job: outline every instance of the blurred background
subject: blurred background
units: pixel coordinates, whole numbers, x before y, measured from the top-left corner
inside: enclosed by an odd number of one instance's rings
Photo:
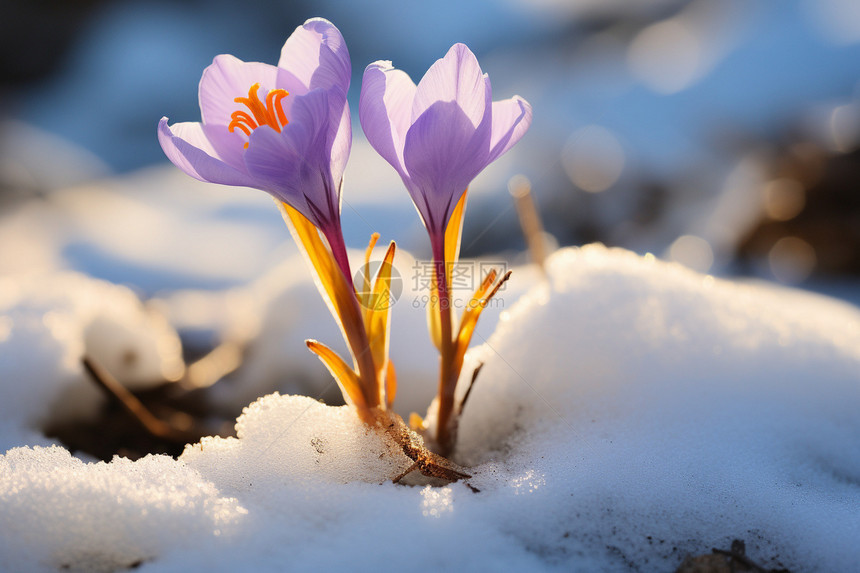
[[[344,194],[344,219],[349,245],[361,248],[373,230],[421,256],[427,252],[422,228],[396,175],[365,143],[357,119],[357,103],[363,66],[377,59],[390,59],[416,79],[455,42],[468,43],[493,81],[494,100],[521,94],[536,111],[531,130],[513,151],[474,181],[463,243],[465,256],[497,254],[515,261],[524,248],[507,182],[517,173],[529,178],[550,239],[563,246],[597,241],[675,260],[706,273],[757,277],[853,297],[860,266],[860,164],[857,146],[860,141],[860,6],[852,0],[482,0],[423,3],[388,0],[244,1],[6,0],[0,25],[0,273],[62,267],[132,286],[144,294],[185,287],[222,288],[248,282],[292,248],[276,210],[262,193],[197,185],[167,163],[155,138],[155,125],[164,114],[174,121],[199,121],[196,88],[201,72],[218,52],[275,64],[283,40],[309,16],[332,19],[345,36],[353,61],[352,99],[355,141]]]

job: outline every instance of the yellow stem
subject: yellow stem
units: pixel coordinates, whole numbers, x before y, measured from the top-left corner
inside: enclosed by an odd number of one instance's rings
[[[436,440],[439,454],[445,456],[453,449],[453,436],[451,432],[451,418],[453,413],[454,397],[457,379],[459,372],[454,370],[455,354],[455,344],[452,336],[453,328],[452,324],[451,301],[446,269],[447,261],[445,257],[444,237],[433,241],[433,252],[439,301],[438,308],[440,315],[441,340],[440,373],[438,396],[437,431]]]

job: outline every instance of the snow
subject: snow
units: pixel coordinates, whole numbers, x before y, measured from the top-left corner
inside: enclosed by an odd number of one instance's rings
[[[459,454],[469,464],[499,460],[528,486],[532,511],[519,510],[522,542],[548,544],[547,551],[564,554],[591,537],[612,550],[616,562],[659,563],[654,570],[671,570],[672,558],[694,550],[703,540],[706,547],[726,546],[734,536],[763,544],[762,555],[776,555],[793,570],[850,570],[858,558],[860,457],[856,411],[860,403],[860,313],[851,305],[793,290],[719,280],[648,257],[594,246],[560,251],[550,260],[552,287],[537,287],[505,317],[488,343],[470,353],[470,363],[485,362],[462,419]],[[575,541],[540,539],[543,532],[570,529]],[[541,340],[539,352],[523,340]]]
[[[148,295],[185,288],[220,289],[244,285],[260,276],[277,262],[296,251],[270,198],[263,193],[244,189],[210,185],[191,179],[169,165],[147,169],[122,177],[96,179],[54,190],[44,196],[6,204],[0,214],[0,274],[25,274],[70,269],[112,282],[133,286],[139,292]],[[42,146],[18,153],[43,162]],[[60,169],[72,158],[62,156],[47,158]],[[75,174],[62,175],[71,183]]]
[[[199,474],[166,456],[148,456],[134,463],[118,457],[110,463],[84,463],[59,446],[49,448],[13,449],[0,459],[0,498],[3,506],[0,521],[4,534],[0,540],[3,564],[9,570],[33,570],[35,564],[44,570],[110,571],[125,569],[161,556],[177,548],[194,544],[201,550],[238,528],[248,512],[233,498],[222,497],[213,485],[200,479]]]
[[[549,281],[529,277],[530,289],[514,304],[511,297],[494,332],[477,335],[460,382],[467,381],[475,364],[485,363],[464,411],[456,460],[470,466],[472,492],[463,482],[440,487],[395,485],[389,481],[410,463],[381,433],[364,426],[346,406],[327,406],[307,397],[271,394],[249,405],[237,422],[237,438],[208,438],[188,447],[178,460],[154,455],[135,462],[84,463],[59,448],[13,448],[0,458],[0,562],[13,569],[110,569],[140,563],[140,571],[334,569],[363,571],[414,568],[529,570],[672,571],[688,553],[701,554],[744,538],[749,556],[765,566],[804,571],[850,571],[860,557],[855,541],[860,533],[860,448],[855,437],[860,433],[860,310],[846,303],[790,289],[717,279],[650,257],[593,245],[559,251],[548,260]],[[427,358],[425,378],[432,378],[433,361]],[[404,390],[417,381],[401,375]]]
[[[24,275],[11,275],[0,278],[0,394],[0,419],[27,429],[34,429],[47,423],[91,417],[102,402],[102,392],[84,375],[81,360],[86,354],[96,360],[132,389],[140,389],[179,378],[183,370],[180,341],[175,330],[160,313],[146,307],[129,288],[93,279],[79,273],[59,271]],[[16,444],[7,442],[5,432],[0,434],[0,444],[9,447]]]
[[[788,289],[724,281],[655,259],[594,245],[580,250],[566,249],[552,258],[553,287],[537,287],[505,317],[489,342],[470,353],[471,362],[486,362],[470,400],[498,405],[463,418],[461,451],[468,452],[472,438],[484,449],[488,440],[501,440],[514,429],[546,417],[568,419],[580,416],[586,404],[591,418],[628,423],[643,415],[652,420],[656,410],[673,411],[673,419],[688,410],[698,417],[700,410],[750,408],[767,417],[769,410],[790,409],[795,416],[815,414],[823,418],[850,419],[855,404],[846,398],[860,398],[860,312],[848,304]],[[523,385],[530,389],[532,399],[524,400]],[[538,344],[523,345],[523,340],[541,340]]]
[[[329,407],[311,398],[300,396],[281,396],[276,393],[264,397],[247,407],[237,421],[237,438],[204,438],[199,444],[188,446],[180,460],[232,491],[266,490],[286,482],[295,484],[327,482],[342,484],[353,482],[382,483],[398,475],[412,463],[392,442],[363,424],[348,406]]]

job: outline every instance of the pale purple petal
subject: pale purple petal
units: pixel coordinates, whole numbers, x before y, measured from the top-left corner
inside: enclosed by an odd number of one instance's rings
[[[457,200],[475,176],[487,165],[490,136],[490,121],[483,121],[476,130],[471,120],[457,103],[439,101],[426,110],[407,132],[404,159],[413,187],[410,191],[431,232],[437,232],[444,229]],[[416,191],[420,192],[421,197],[416,197]]]
[[[260,83],[259,96],[264,99],[269,90],[273,89],[277,76],[277,68],[267,64],[252,62],[244,62],[230,55],[219,55],[204,72],[199,85],[199,99],[205,134],[222,160],[239,170],[243,170],[242,152],[248,137],[239,128],[230,133],[228,126],[231,121],[231,114],[237,110],[248,111],[244,105],[233,101],[238,97],[247,97],[250,87],[256,83]]]
[[[346,44],[339,30],[330,22],[321,18],[312,18],[297,28],[286,41],[282,49],[278,67],[300,82],[309,90],[320,88],[327,89],[333,86],[339,86],[344,92],[348,91],[351,75],[351,63]],[[287,82],[279,78],[279,82]]]
[[[351,147],[351,123],[346,98],[351,72],[349,55],[341,33],[330,23],[322,19],[311,19],[296,30],[283,46],[280,67],[255,62],[247,63],[228,55],[217,56],[204,72],[198,91],[203,123],[168,126],[166,118],[159,123],[158,136],[165,153],[175,164],[192,177],[205,181],[259,188],[292,205],[317,225],[332,243],[341,266],[348,274],[348,266],[340,237],[339,216],[340,184]],[[260,84],[257,95],[264,103],[271,89],[284,89],[290,94],[278,100],[288,121],[280,132],[266,124],[252,129],[249,137],[242,128],[228,131],[235,111],[251,112],[235,99],[247,97],[253,84]]]
[[[264,127],[257,130],[252,134],[252,142],[244,157],[250,173],[254,178],[263,183],[268,190],[282,200],[300,211],[308,217],[313,219],[306,205],[304,190],[308,191],[313,195],[318,193],[325,187],[318,178],[307,188],[303,184],[305,180],[310,180],[315,171],[311,166],[319,162],[303,153],[303,143],[312,137],[313,133],[308,131],[309,126],[305,126],[295,123],[289,131],[290,137],[285,137],[270,128]]]
[[[264,127],[255,131],[252,135],[252,143],[245,154],[245,159],[250,173],[267,191],[278,199],[290,205],[312,220],[311,213],[304,196],[301,192],[301,184],[295,164],[303,160],[301,151],[296,149],[295,145],[270,128]],[[292,131],[301,130],[301,126],[296,125]]]
[[[238,130],[230,133],[224,125],[210,125],[203,123],[202,128],[204,134],[216,152],[218,158],[240,171],[245,171],[243,156],[244,146],[248,139],[242,131]]]
[[[233,101],[238,97],[247,97],[250,87],[255,83],[260,83],[261,87],[259,94],[264,98],[268,91],[275,88],[278,69],[272,65],[255,62],[244,62],[231,55],[218,55],[204,71],[199,86],[199,100],[203,123],[210,125],[229,126],[232,112],[239,110],[248,111],[243,105]]]
[[[329,121],[330,161],[331,178],[335,186],[339,188],[350,154],[352,141],[352,127],[350,109],[346,99],[346,94],[337,88],[332,88],[329,95],[330,115]],[[333,96],[331,92],[337,92],[337,97]],[[336,121],[339,112],[340,120]]]
[[[493,161],[509,150],[527,132],[532,120],[532,109],[529,103],[518,95],[510,99],[492,103],[492,134],[489,161]]]
[[[360,121],[369,142],[400,174],[432,238],[438,238],[447,225],[452,210],[473,178],[520,139],[531,123],[532,113],[529,103],[518,97],[494,104],[489,78],[482,71],[474,55],[465,45],[456,44],[429,69],[416,87],[404,72],[393,69],[390,62],[382,61],[373,63],[365,69],[360,100]]]
[[[367,66],[363,76],[359,107],[360,122],[368,140],[375,150],[393,166],[402,177],[406,178],[403,156],[406,134],[411,124],[411,112],[416,90],[416,86],[405,72],[393,68],[390,61],[378,61]]]
[[[307,86],[290,72],[284,69],[278,68],[276,87],[287,91],[291,96],[305,95],[309,90]],[[289,114],[289,98],[283,100],[283,104],[286,112]]]
[[[329,91],[315,90],[296,99],[293,106],[294,119],[279,134],[265,125],[252,133],[250,145],[245,154],[245,160],[249,173],[262,184],[264,188],[295,208],[320,227],[337,217],[339,201],[338,190],[331,174],[331,145],[328,140],[331,131],[330,122],[340,123],[341,117],[330,118]]]
[[[456,101],[475,128],[485,117],[486,105],[486,90],[485,77],[473,53],[464,44],[455,44],[444,57],[433,64],[418,84],[413,104],[411,117],[414,122],[433,104],[440,101],[445,102]]]
[[[180,123],[168,126],[168,118],[161,118],[158,127],[158,138],[163,150],[169,159],[178,167],[187,174],[199,180],[228,185],[258,187],[253,178],[246,173],[236,169],[219,158],[214,148],[206,137],[200,123]]]

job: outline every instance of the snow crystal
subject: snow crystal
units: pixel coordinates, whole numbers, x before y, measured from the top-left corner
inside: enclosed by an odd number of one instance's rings
[[[201,479],[198,473],[165,456],[150,456],[134,462],[119,458],[110,463],[85,463],[71,456],[66,450],[56,446],[49,448],[16,448],[0,457],[0,553],[7,570],[32,570],[36,564],[45,570],[67,569],[87,571],[110,571],[132,567],[162,556],[171,549],[199,543],[201,537],[228,537],[241,522],[247,512],[235,499],[222,497],[212,485]]]

